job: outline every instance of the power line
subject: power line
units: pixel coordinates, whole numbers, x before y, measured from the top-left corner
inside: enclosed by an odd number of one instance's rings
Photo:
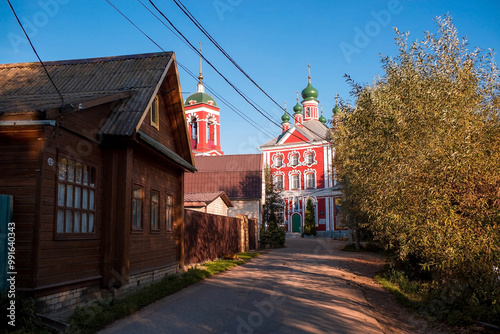
[[[189,41],[175,26],[160,9],[156,6],[152,0],[149,0],[150,3],[157,11],[170,25],[189,45],[199,56],[203,58],[209,66],[216,71],[216,73],[220,75],[239,95],[258,112],[269,121],[279,127],[281,126],[260,110],[250,101],[248,97],[230,81],[226,77],[208,60],[192,45]]]
[[[186,7],[180,0],[173,0],[174,2],[181,10],[195,25],[221,52],[228,60],[264,94],[282,110],[286,112],[286,110],[279,104],[251,78],[241,67],[220,45],[203,26]]]
[[[243,113],[233,106],[212,89],[205,84],[209,90],[239,116],[245,121],[262,133],[267,136],[269,136],[269,134],[262,131],[254,121],[249,118]],[[146,33],[141,29],[130,19],[122,12],[109,0],[104,0],[121,15],[138,30],[162,51],[167,52],[163,48]],[[177,61],[178,65],[191,76],[196,79],[196,76],[186,67]],[[144,6],[140,0],[139,1],[150,13],[154,15],[148,8]],[[175,34],[172,30],[170,31]],[[272,134],[270,137],[273,138]]]
[[[186,7],[181,0],[172,0],[181,10],[209,40],[213,43],[220,52],[244,75],[263,93],[282,110],[290,116],[293,116],[289,113],[280,105],[266,92],[245,72],[240,66],[220,45],[203,26]],[[323,137],[311,129],[304,126],[310,131],[318,136],[322,138]]]
[[[139,0],[137,1],[145,8],[161,23],[188,46],[211,66],[227,83],[255,109],[268,120],[273,124],[281,128],[281,126],[262,113],[250,100],[219,71],[208,61],[170,21],[155,5],[151,0],[150,1],[155,8],[175,30],[175,32],[168,26],[146,6]],[[274,138],[275,134],[264,133],[257,123],[233,106],[226,100],[212,89],[210,89],[207,84],[207,89],[208,89],[225,104],[238,115],[249,124],[265,135]],[[109,0],[104,0],[116,10],[144,35],[158,47],[161,51],[166,52],[162,47],[136,25],[123,13],[116,8]],[[196,76],[185,67],[177,61],[177,64],[191,76],[196,80]],[[311,129],[302,124],[302,126],[322,139],[327,140]],[[294,133],[291,135],[307,143],[308,141]],[[311,145],[317,146],[315,143]],[[178,36],[182,36],[182,38]]]
[[[63,96],[55,84],[44,64],[37,52],[28,35],[22,24],[19,19],[10,1],[11,0],[7,0],[8,3],[17,21],[28,41],[31,47],[39,61],[47,76],[58,94],[61,101],[61,108],[63,108],[65,103],[64,104],[64,100]]]

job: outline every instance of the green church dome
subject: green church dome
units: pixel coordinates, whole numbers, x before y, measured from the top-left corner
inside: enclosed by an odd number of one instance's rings
[[[202,92],[197,92],[192,94],[187,98],[185,102],[185,106],[187,106],[195,104],[203,103],[211,105],[217,107],[217,104],[213,97],[212,98],[209,94]]]
[[[323,124],[327,123],[326,122],[326,118],[321,114],[320,118],[319,116],[319,121]]]
[[[297,103],[293,108],[295,114],[300,114],[302,112],[303,108],[298,101]]]
[[[309,82],[306,88],[305,87],[301,94],[303,99],[306,101],[312,100],[316,100],[318,96],[318,91],[312,86],[310,82]]]
[[[333,116],[338,116],[338,115],[340,112],[340,107],[339,109],[338,105],[334,105],[336,106],[332,109]]]
[[[290,119],[290,117],[286,112],[285,110],[285,112],[281,118],[282,122],[284,123],[288,123]]]

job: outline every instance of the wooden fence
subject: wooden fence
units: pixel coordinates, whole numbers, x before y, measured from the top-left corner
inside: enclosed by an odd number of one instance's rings
[[[230,254],[234,254],[252,249],[257,249],[257,219],[249,219],[245,216],[229,217],[204,213],[191,210],[185,210],[184,219],[184,265],[188,265],[218,258]]]

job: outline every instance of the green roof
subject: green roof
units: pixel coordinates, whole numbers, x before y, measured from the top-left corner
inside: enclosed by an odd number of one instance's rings
[[[283,123],[288,123],[290,119],[290,117],[286,112],[285,110],[285,112],[281,118]]]
[[[318,91],[310,84],[312,83],[308,83],[307,87],[305,88],[304,89],[301,94],[302,94],[302,98],[307,101],[310,100],[316,100],[318,96]]]
[[[212,106],[218,107],[216,102],[215,99],[208,94],[203,92],[197,92],[193,94],[192,94],[187,98],[185,102],[185,106],[187,106],[191,105],[190,101],[196,101],[195,105],[196,104],[202,103],[209,104],[209,101],[212,101]]]
[[[298,114],[302,112],[303,108],[299,103],[298,101],[297,103],[293,108],[295,114]]]
[[[320,118],[319,116],[319,121],[324,124],[326,123],[326,118],[321,114]]]

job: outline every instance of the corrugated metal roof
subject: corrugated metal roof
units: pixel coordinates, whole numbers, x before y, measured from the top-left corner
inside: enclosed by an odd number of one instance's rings
[[[184,196],[184,202],[191,203],[204,202],[202,203],[208,204],[220,197],[225,203],[228,207],[232,207],[234,206],[224,192],[225,191],[217,191],[219,192],[199,193],[185,193]]]
[[[236,172],[239,171],[262,171],[262,154],[243,154],[241,155],[232,155],[210,156],[195,156],[194,159],[196,168],[201,172],[216,171]]]
[[[289,129],[283,133],[280,134],[274,138],[259,147],[265,147],[274,146],[287,134],[292,132],[297,131],[303,134],[307,138],[311,141],[325,141],[327,137],[328,133],[330,129],[323,124],[317,120],[308,120],[299,125],[295,124]]]
[[[230,199],[254,199],[262,197],[262,154],[247,154],[245,155],[203,156],[198,156],[194,157],[196,167],[199,172],[191,174],[185,174],[185,193],[203,193],[224,191]]]
[[[53,80],[63,96],[65,104],[71,104],[76,105],[84,101],[117,93],[127,90],[134,91],[131,96],[123,100],[115,108],[100,130],[100,134],[121,135],[132,135],[143,113],[173,54],[172,52],[156,53],[112,57],[58,61],[44,63]],[[53,86],[39,63],[0,64],[0,111],[5,113],[50,110],[61,106],[61,101]]]

